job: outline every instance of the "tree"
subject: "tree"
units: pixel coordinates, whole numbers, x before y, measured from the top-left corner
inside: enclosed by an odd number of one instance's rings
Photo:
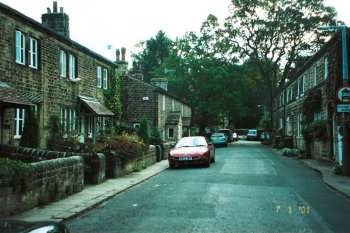
[[[154,38],[151,38],[145,41],[140,43],[141,51],[137,54],[133,54],[132,56],[134,60],[134,65],[138,66],[140,67],[133,67],[134,70],[140,68],[144,76],[144,80],[148,83],[153,76],[154,76],[154,72],[164,61],[169,55],[172,44],[173,43],[171,39],[169,39],[163,31],[159,31]]]
[[[324,41],[324,34],[316,31],[317,27],[324,24],[334,24],[336,13],[334,8],[324,6],[323,0],[232,0],[231,9],[231,16],[227,18],[222,29],[212,28],[216,32],[218,45],[230,58],[237,58],[237,55],[242,58],[250,58],[256,65],[262,78],[264,88],[268,97],[268,106],[271,113],[274,90],[277,85],[283,85],[289,78],[298,58],[309,54],[315,51]],[[270,115],[271,127],[273,123],[272,114]]]

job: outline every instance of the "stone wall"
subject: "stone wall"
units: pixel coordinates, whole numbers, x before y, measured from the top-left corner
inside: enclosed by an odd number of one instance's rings
[[[50,202],[66,197],[74,193],[76,193],[82,190],[84,186],[84,175],[83,160],[79,155],[67,158],[62,158],[32,163],[32,179],[25,185],[26,190],[21,192],[13,189],[12,187],[0,187],[0,204],[1,208],[0,217],[4,217],[24,211],[34,207],[43,205]]]

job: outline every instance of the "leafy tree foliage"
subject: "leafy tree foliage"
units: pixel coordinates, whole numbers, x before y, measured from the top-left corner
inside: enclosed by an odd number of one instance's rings
[[[231,0],[231,16],[227,18],[223,28],[211,27],[216,34],[217,43],[227,56],[232,59],[243,58],[249,58],[254,61],[259,70],[268,99],[270,110],[272,107],[272,98],[274,94],[274,89],[278,84],[283,85],[295,67],[295,64],[301,56],[305,56],[316,50],[324,40],[324,35],[316,30],[318,26],[326,24],[334,24],[336,14],[334,8],[327,7],[323,4],[323,0]],[[274,122],[271,117],[271,124]]]
[[[141,120],[140,124],[140,128],[138,130],[138,134],[141,139],[142,137],[143,142],[146,144],[150,143],[149,142],[150,137],[149,134],[149,128],[147,118],[143,117]]]
[[[134,64],[138,67],[132,67],[135,69],[140,69],[144,75],[144,79],[147,83],[154,76],[154,72],[164,61],[169,55],[172,44],[172,42],[166,35],[163,31],[159,31],[154,38],[151,38],[139,44],[141,48],[141,52],[138,54],[133,54]]]

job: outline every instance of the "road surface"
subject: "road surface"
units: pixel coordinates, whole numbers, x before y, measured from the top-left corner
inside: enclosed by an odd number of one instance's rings
[[[191,232],[206,233],[225,232],[230,233],[249,232],[350,232],[350,200],[329,188],[323,183],[319,174],[307,167],[300,161],[275,154],[267,147],[261,145],[257,142],[238,141],[227,148],[216,148],[216,163],[209,168],[191,167],[176,169],[168,169],[156,176],[111,199],[95,209],[67,223],[69,228],[73,232],[109,232],[134,233],[169,232],[173,233]]]

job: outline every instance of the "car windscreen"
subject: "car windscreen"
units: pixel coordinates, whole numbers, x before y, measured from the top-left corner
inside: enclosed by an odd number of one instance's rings
[[[249,129],[248,134],[257,134],[257,130],[250,130]]]
[[[215,133],[214,135],[213,133],[211,137],[215,138],[218,137],[224,137],[226,136],[222,133]]]
[[[179,140],[175,147],[175,148],[186,147],[206,146],[207,144],[205,138],[199,137],[187,137]]]

